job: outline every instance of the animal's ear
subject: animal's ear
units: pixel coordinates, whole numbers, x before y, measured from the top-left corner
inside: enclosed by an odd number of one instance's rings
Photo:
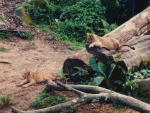
[[[26,68],[25,73],[29,72],[29,69],[27,69]]]
[[[26,69],[25,73],[29,75],[30,75],[31,71],[32,70]]]
[[[91,33],[87,33],[87,38],[89,38],[93,37],[93,34]]]
[[[90,33],[85,34],[87,35],[88,38],[90,34]]]

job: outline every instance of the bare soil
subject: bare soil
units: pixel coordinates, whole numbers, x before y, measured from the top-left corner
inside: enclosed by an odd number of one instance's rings
[[[0,22],[0,29],[9,29],[20,30],[29,31],[33,34],[35,39],[32,42],[19,39],[15,36],[15,40],[11,42],[5,41],[0,41],[0,46],[4,47],[8,49],[8,51],[4,52],[0,52],[0,62],[5,61],[11,63],[9,64],[0,63],[0,95],[9,95],[13,97],[14,101],[12,106],[14,106],[23,110],[28,110],[33,109],[30,107],[32,101],[39,93],[44,88],[44,84],[39,84],[26,88],[16,87],[17,84],[21,82],[22,75],[26,69],[29,69],[33,71],[37,71],[52,74],[57,74],[61,69],[63,65],[64,60],[69,56],[75,53],[77,51],[71,51],[67,49],[68,45],[58,41],[54,41],[48,42],[45,40],[49,37],[47,33],[43,32],[39,32],[39,31],[32,27],[27,25],[13,14],[15,8],[17,4],[24,2],[26,0],[0,0],[0,15],[5,16],[5,20],[4,22]],[[136,113],[136,112],[128,108],[114,109],[111,104],[108,104],[97,103],[93,104],[90,104],[84,105],[78,108],[77,109],[76,113]],[[65,95],[70,98],[74,98],[76,96],[75,95],[69,92],[57,92],[57,94],[61,94]],[[5,107],[0,109],[0,113],[11,113],[10,106]]]

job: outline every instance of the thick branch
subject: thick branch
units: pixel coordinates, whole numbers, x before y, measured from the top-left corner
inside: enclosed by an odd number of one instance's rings
[[[70,86],[73,89],[79,90],[80,92],[83,91],[85,95],[82,96],[82,97],[74,99],[74,100],[64,103],[60,104],[50,107],[42,109],[30,111],[29,112],[25,111],[21,111],[16,109],[17,108],[13,108],[13,113],[56,113],[61,112],[69,108],[74,108],[81,105],[94,102],[109,102],[119,104],[125,105],[133,109],[143,113],[149,113],[150,111],[150,105],[134,98],[132,97],[126,96],[110,90],[96,86],[80,85],[66,85],[65,88],[60,86],[61,85],[48,84],[46,90],[52,89],[59,90],[66,90],[70,89]]]

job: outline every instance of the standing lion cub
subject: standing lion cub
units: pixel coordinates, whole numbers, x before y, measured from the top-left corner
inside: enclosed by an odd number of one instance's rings
[[[104,48],[108,50],[120,50],[122,46],[128,46],[130,48],[134,50],[134,47],[132,47],[128,45],[123,44],[123,45],[120,44],[119,41],[113,38],[106,37],[102,37],[92,33],[87,33],[87,41],[89,45],[89,48],[96,46],[97,47]]]
[[[21,83],[16,86],[18,86],[27,87],[34,84],[43,82],[49,80],[54,80],[52,81],[59,80],[62,78],[58,76],[54,76],[52,75],[46,74],[35,72],[29,71],[31,70],[26,70],[26,71],[23,76],[23,79],[26,79]]]

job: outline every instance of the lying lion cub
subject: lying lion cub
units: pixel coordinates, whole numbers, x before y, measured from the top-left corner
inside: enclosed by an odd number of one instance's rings
[[[87,33],[87,41],[89,45],[89,48],[91,48],[95,46],[97,47],[104,48],[108,50],[120,50],[123,46],[127,46],[132,49],[134,50],[134,47],[132,47],[126,44],[120,44],[119,41],[113,38],[106,37],[102,37],[92,33]]]
[[[60,80],[61,78],[62,77],[51,75],[41,73],[33,72],[29,70],[26,70],[26,71],[23,76],[23,79],[26,79],[21,83],[16,86],[18,86],[27,87],[34,84],[44,82],[44,81],[51,80],[55,81],[56,80]]]

